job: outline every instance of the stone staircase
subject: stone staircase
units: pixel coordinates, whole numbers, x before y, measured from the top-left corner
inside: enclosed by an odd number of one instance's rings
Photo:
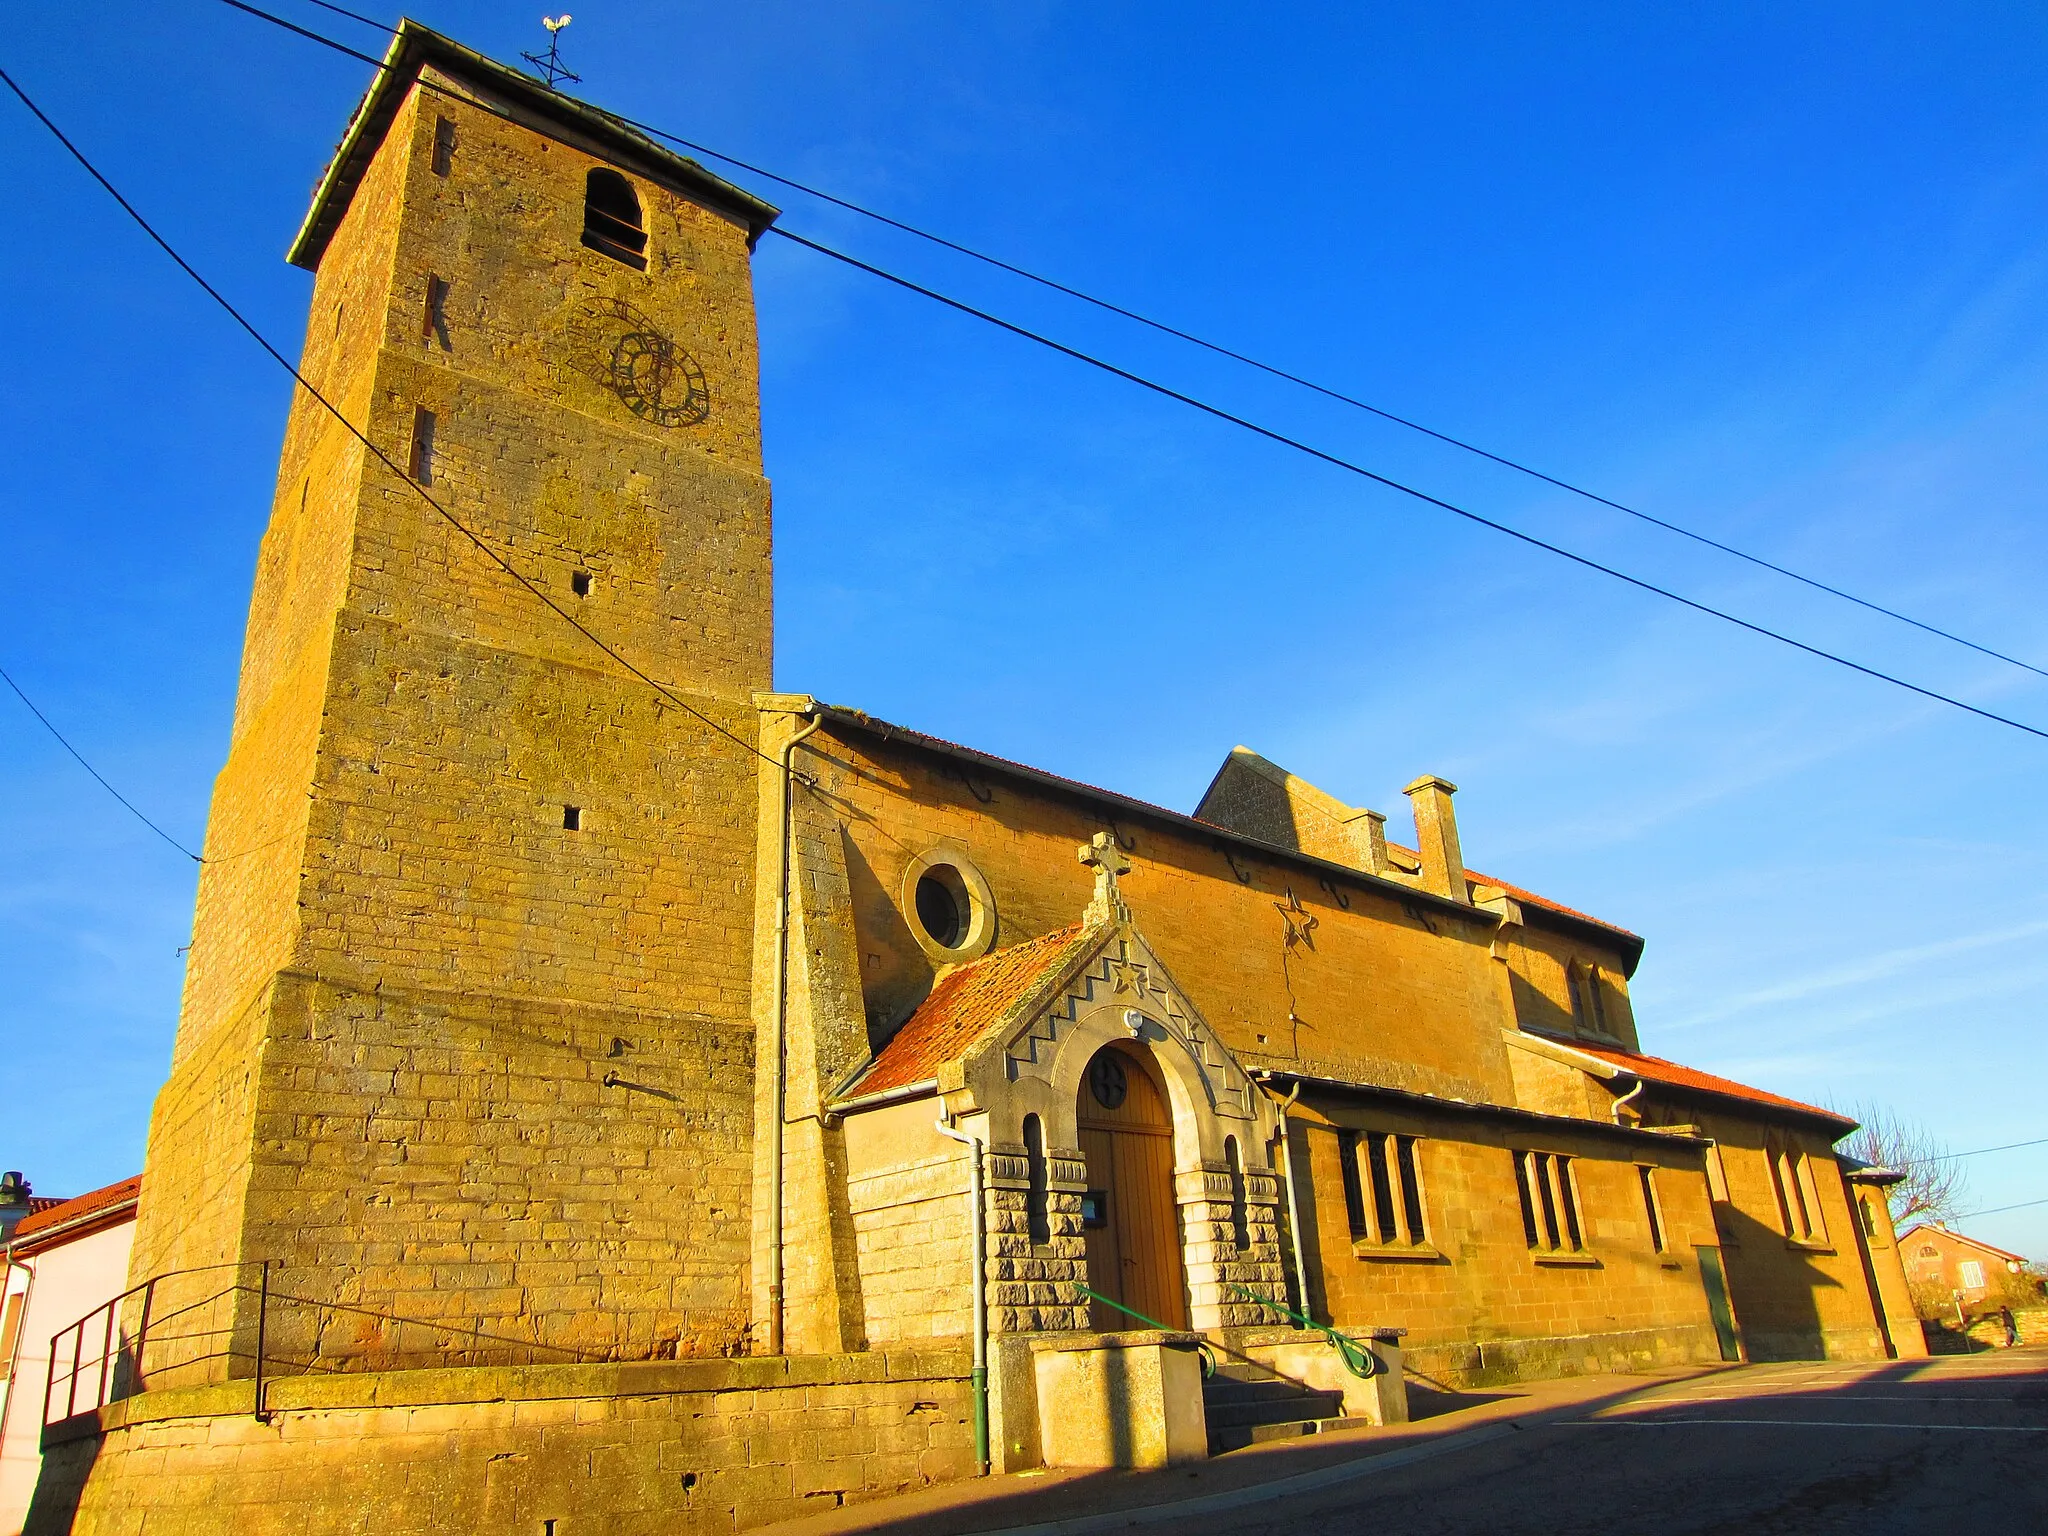
[[[1204,1407],[1211,1455],[1267,1440],[1291,1438],[1369,1421],[1344,1418],[1342,1392],[1308,1388],[1246,1359],[1219,1358],[1215,1373],[1203,1382]]]

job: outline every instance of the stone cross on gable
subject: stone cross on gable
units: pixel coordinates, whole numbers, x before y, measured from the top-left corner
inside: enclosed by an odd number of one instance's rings
[[[1111,833],[1098,833],[1077,850],[1080,862],[1095,871],[1095,887],[1086,915],[1089,922],[1110,920],[1128,921],[1129,914],[1120,894],[1117,878],[1131,869],[1130,862]]]

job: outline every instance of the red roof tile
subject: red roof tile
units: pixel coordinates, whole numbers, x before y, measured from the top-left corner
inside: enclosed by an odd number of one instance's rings
[[[1849,1128],[1857,1122],[1849,1117],[1660,1058],[1592,1045],[1573,1039],[1568,1048],[1613,1064],[1649,1081],[1781,1109],[1787,1109],[1833,1121]]]
[[[1483,885],[1498,888],[1514,901],[1532,905],[1637,939],[1641,937],[1631,931],[1492,876],[1467,869],[1468,884],[1475,886]]]
[[[934,1077],[940,1066],[958,1059],[1049,971],[1062,961],[1082,935],[1084,927],[1078,923],[986,956],[948,974],[893,1036],[865,1074],[847,1091],[851,1097],[924,1082]]]
[[[34,1240],[38,1235],[49,1234],[95,1215],[103,1214],[110,1220],[122,1214],[122,1206],[132,1206],[139,1195],[141,1178],[139,1174],[122,1181],[34,1212],[18,1223],[13,1232],[13,1243],[19,1245],[36,1246]]]

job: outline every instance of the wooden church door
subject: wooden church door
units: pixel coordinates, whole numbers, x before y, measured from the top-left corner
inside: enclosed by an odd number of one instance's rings
[[[1089,1287],[1169,1329],[1188,1328],[1179,1214],[1175,1197],[1173,1127],[1166,1099],[1150,1068],[1136,1053],[1111,1045],[1098,1052],[1085,1071],[1078,1099],[1078,1131],[1090,1188],[1083,1214]],[[1146,1324],[1097,1303],[1092,1308],[1092,1325],[1099,1331],[1138,1329]]]

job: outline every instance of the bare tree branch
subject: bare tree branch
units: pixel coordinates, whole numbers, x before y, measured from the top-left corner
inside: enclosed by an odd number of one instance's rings
[[[1880,1106],[1857,1104],[1844,1111],[1859,1122],[1859,1128],[1839,1145],[1839,1150],[1861,1161],[1890,1168],[1906,1176],[1886,1191],[1893,1224],[1902,1228],[1917,1219],[1951,1223],[1969,1208],[1968,1183],[1962,1165],[1950,1156],[1948,1147],[1921,1125]]]

